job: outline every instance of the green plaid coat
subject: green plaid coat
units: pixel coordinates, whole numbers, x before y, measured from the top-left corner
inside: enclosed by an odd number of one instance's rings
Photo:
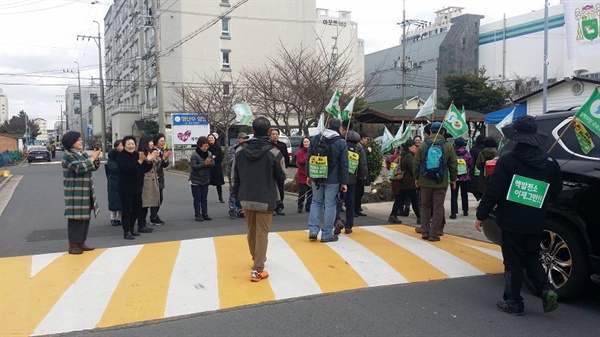
[[[87,154],[68,151],[65,151],[62,161],[65,208],[64,214],[66,218],[76,220],[90,220],[90,210],[94,211],[96,217],[99,209],[94,191],[92,176],[92,171],[98,170],[99,162],[95,164],[89,158]]]

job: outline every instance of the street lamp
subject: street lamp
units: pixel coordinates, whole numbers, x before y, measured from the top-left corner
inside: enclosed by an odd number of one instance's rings
[[[83,117],[82,100],[82,96],[80,78],[80,70],[78,61],[74,61],[77,65],[78,88],[79,92],[79,105],[80,113],[79,111],[80,117],[80,130],[82,139],[85,139],[85,136],[83,122]]]

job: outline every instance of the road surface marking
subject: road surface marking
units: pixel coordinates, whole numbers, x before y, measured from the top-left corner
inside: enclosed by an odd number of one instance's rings
[[[32,260],[31,275],[29,276],[33,277],[41,270],[58,258],[63,255],[65,254],[63,253],[48,253],[50,254],[46,254],[36,255],[32,256]]]

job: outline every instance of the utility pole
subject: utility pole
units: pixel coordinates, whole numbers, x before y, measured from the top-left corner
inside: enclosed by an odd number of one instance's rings
[[[163,85],[161,68],[160,53],[161,52],[160,29],[158,11],[158,0],[152,0],[152,23],[154,34],[155,62],[157,89],[158,118],[159,128],[161,133],[165,134],[166,130],[165,121],[165,115],[163,97]]]
[[[97,36],[88,36],[78,35],[77,39],[81,38],[83,40],[87,38],[87,40],[93,39],[96,43],[98,48],[99,64],[100,95],[101,105],[101,122],[100,129],[101,127],[102,155],[102,159],[106,159],[106,153],[105,149],[107,145],[106,144],[105,109],[105,103],[104,88],[102,64],[102,51],[100,26],[99,22],[94,20],[94,21],[98,26],[98,32]]]
[[[74,61],[77,65],[78,88],[79,92],[79,104],[80,114],[80,130],[82,139],[86,139],[85,135],[83,123],[83,117],[82,100],[82,96],[80,78],[80,70],[78,61]]]
[[[543,62],[544,60],[543,69],[543,86],[542,113],[545,113],[547,108],[547,101],[548,77],[547,73],[548,63],[548,12],[549,2],[546,0],[544,6],[545,6],[544,13],[544,51]]]
[[[402,41],[402,69],[401,67],[402,75],[402,109],[405,109],[406,91],[406,35],[406,28],[405,5],[405,0],[403,0],[403,15],[402,26],[403,30]]]
[[[62,135],[64,134],[63,125],[63,115],[62,104],[63,102],[62,95],[56,95],[56,102],[59,103],[60,103],[60,124],[59,131],[56,136],[60,135],[60,140],[62,144]]]

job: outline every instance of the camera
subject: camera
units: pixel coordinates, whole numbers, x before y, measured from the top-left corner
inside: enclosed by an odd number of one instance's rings
[[[102,147],[100,143],[96,143],[94,146],[94,150],[96,151],[102,148]]]

